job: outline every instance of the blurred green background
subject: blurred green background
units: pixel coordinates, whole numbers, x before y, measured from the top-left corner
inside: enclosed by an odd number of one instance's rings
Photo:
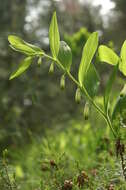
[[[94,109],[91,111],[89,121],[85,123],[83,116],[83,108],[85,103],[83,100],[80,105],[76,104],[74,99],[76,87],[68,78],[66,82],[66,87],[64,91],[61,90],[59,86],[60,77],[62,73],[56,68],[53,75],[48,74],[50,63],[44,60],[40,68],[35,64],[30,68],[28,72],[24,74],[15,80],[9,81],[9,76],[17,67],[23,57],[23,56],[11,50],[8,44],[7,38],[9,34],[15,34],[23,38],[24,40],[37,45],[49,53],[49,46],[48,31],[51,17],[54,10],[56,10],[58,19],[59,28],[62,40],[66,41],[72,49],[73,57],[73,63],[72,72],[76,78],[83,46],[92,31],[99,31],[100,43],[104,43],[116,50],[118,54],[121,46],[126,37],[126,0],[118,0],[104,1],[106,2],[94,0],[29,0],[0,0],[0,155],[5,148],[7,148],[14,151],[10,156],[12,160],[19,160],[20,154],[26,154],[30,148],[31,150],[37,146],[33,139],[38,143],[48,136],[49,139],[54,137],[55,143],[59,143],[59,140],[56,141],[57,137],[62,138],[62,143],[61,147],[65,147],[65,141],[67,141],[69,149],[75,158],[81,160],[81,152],[83,150],[83,146],[88,140],[82,139],[83,132],[80,131],[84,129],[90,132],[85,135],[90,136],[89,143],[92,136],[93,139],[98,139],[96,144],[99,145],[99,139],[105,135],[109,135],[109,130],[106,129],[106,125],[102,118]],[[101,85],[98,97],[96,97],[96,101],[102,106],[103,99],[101,95],[103,94],[105,85],[111,71],[111,67],[101,63],[97,60],[97,68],[101,78]],[[114,97],[117,97],[120,90],[125,82],[125,78],[120,74],[119,74],[113,90]],[[94,144],[93,147],[88,147],[90,150],[88,154],[95,150],[96,146]],[[68,140],[69,138],[73,139],[73,143]],[[33,158],[39,154],[35,152]],[[42,148],[38,147],[38,152]],[[76,143],[80,144],[76,147]],[[87,157],[84,158],[89,161]]]

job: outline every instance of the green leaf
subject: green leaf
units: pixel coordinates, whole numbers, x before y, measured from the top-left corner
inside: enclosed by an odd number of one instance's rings
[[[121,59],[120,63],[119,64],[119,68],[122,73],[126,76],[126,42],[125,40],[122,46],[120,55]]]
[[[122,97],[126,95],[126,83],[120,93],[121,98]]]
[[[112,123],[114,127],[120,136],[120,134],[121,134],[121,138],[124,133],[124,131],[122,131],[123,133],[122,135],[121,132],[121,127],[126,128],[126,83],[123,87],[123,88],[120,93],[120,95],[117,99],[113,110],[112,117]]]
[[[16,77],[17,77],[23,73],[24,71],[28,69],[32,62],[33,57],[32,59],[32,57],[28,57],[24,59],[21,63],[18,69],[15,73],[10,76],[9,80],[11,80],[15,78]]]
[[[26,42],[22,39],[14,35],[9,35],[8,38],[9,44],[10,42],[10,47],[14,50],[25,54],[28,55],[32,56],[33,55],[37,55],[35,54],[39,55],[38,54],[42,55],[44,53],[43,50],[42,50],[38,47],[33,45]]]
[[[99,76],[93,64],[90,64],[90,66],[87,72],[85,77],[84,78],[84,86],[90,96],[93,98],[96,94],[98,90],[98,88],[100,84]]]
[[[119,58],[115,52],[111,49],[104,45],[101,45],[98,50],[99,56],[101,62],[105,62],[112,65],[117,65],[119,60]]]
[[[112,123],[115,129],[118,133],[119,135],[121,131],[121,127],[126,127],[126,93],[124,96],[120,96],[118,97],[115,105],[113,110],[112,119]]]
[[[83,51],[80,65],[79,70],[78,76],[80,84],[82,85],[80,86],[83,86],[84,80],[84,78],[90,66],[90,64],[93,58],[98,46],[98,34],[99,33],[95,32],[91,34],[86,43],[83,49]]]
[[[67,44],[66,42],[62,41],[60,43],[60,47],[58,55],[58,59],[64,68],[65,69],[68,71],[69,71],[72,63],[72,54],[71,49]]]
[[[106,86],[105,90],[104,99],[104,106],[106,114],[108,111],[108,106],[110,95],[112,88],[113,83],[115,80],[117,74],[118,68],[118,66],[115,66],[112,73],[111,74]]]
[[[56,12],[53,13],[55,14],[53,14],[49,30],[49,35],[50,47],[53,57],[56,58],[58,54],[60,45],[60,38],[58,26],[56,14]]]

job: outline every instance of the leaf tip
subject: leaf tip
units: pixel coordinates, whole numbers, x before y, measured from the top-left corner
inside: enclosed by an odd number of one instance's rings
[[[9,80],[12,80],[14,77],[11,75],[9,78]]]
[[[91,34],[96,35],[97,38],[99,35],[98,31],[96,31]]]
[[[58,16],[56,14],[56,11],[54,11],[53,14],[54,16]]]

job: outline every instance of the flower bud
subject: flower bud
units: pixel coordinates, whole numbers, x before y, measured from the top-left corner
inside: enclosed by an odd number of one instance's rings
[[[40,66],[42,63],[42,57],[39,57],[38,60],[38,65]]]
[[[84,108],[84,114],[83,112],[84,116],[84,119],[87,120],[88,120],[89,116],[89,111],[90,107],[89,109],[89,104],[90,103],[86,102]]]
[[[54,72],[54,62],[52,62],[49,69],[49,74],[53,74]]]
[[[79,104],[81,100],[81,93],[80,88],[77,88],[75,95],[75,101]]]
[[[3,152],[3,158],[5,159],[8,153],[8,150],[6,148]]]
[[[60,82],[60,88],[63,90],[65,87],[65,76],[64,73],[61,77]]]

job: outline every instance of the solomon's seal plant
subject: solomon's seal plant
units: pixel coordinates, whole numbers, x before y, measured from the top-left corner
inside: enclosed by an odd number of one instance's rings
[[[51,55],[46,54],[43,50],[38,47],[33,45],[26,42],[20,38],[14,35],[9,35],[8,38],[10,46],[13,50],[17,51],[26,55],[26,57],[21,63],[17,71],[10,76],[10,80],[14,79],[20,75],[29,68],[32,63],[34,58],[38,58],[38,65],[41,65],[43,57],[51,61],[51,65],[49,71],[51,74],[54,70],[54,65],[56,65],[63,71],[63,75],[61,76],[60,85],[62,89],[65,87],[65,77],[67,76],[76,84],[77,88],[75,95],[75,100],[79,103],[82,96],[86,99],[86,104],[84,109],[84,113],[85,119],[88,119],[90,105],[94,106],[98,112],[102,115],[112,132],[115,139],[116,145],[116,149],[117,155],[120,155],[122,163],[122,167],[124,176],[126,177],[125,167],[124,162],[123,156],[124,152],[124,144],[122,143],[122,139],[121,128],[126,126],[126,85],[120,93],[113,110],[111,112],[109,111],[110,97],[113,83],[114,83],[118,70],[126,76],[126,41],[124,42],[120,53],[120,57],[111,49],[104,45],[101,45],[98,47],[99,42],[98,33],[94,32],[90,35],[84,47],[82,52],[82,56],[78,72],[78,80],[71,74],[72,58],[72,53],[70,48],[65,41],[60,41],[60,37],[57,20],[56,13],[54,11],[51,22],[49,30],[49,41],[50,45]],[[100,78],[92,61],[94,58],[97,51],[98,51],[99,59],[102,63],[103,62],[107,63],[113,66],[113,70],[106,85],[104,96],[104,109],[101,109],[96,103],[94,97],[96,96],[100,83]]]

